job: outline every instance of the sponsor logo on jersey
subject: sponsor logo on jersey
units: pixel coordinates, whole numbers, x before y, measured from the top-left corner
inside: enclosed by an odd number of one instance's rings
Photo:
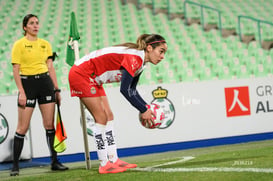
[[[71,93],[74,94],[83,94],[82,91],[80,91],[72,90]]]
[[[25,48],[33,48],[32,45],[25,45]]]
[[[52,96],[46,96],[46,100],[48,101],[52,100]]]
[[[27,99],[27,102],[25,103],[30,104],[34,104],[35,103],[35,99]]]

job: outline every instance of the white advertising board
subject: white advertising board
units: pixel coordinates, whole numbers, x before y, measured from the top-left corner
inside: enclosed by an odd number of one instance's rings
[[[118,148],[130,148],[173,143],[177,143],[210,139],[248,135],[273,132],[273,78],[255,78],[255,79],[195,82],[174,84],[148,85],[138,87],[139,92],[147,103],[155,102],[163,106],[168,119],[160,129],[148,129],[143,127],[138,120],[138,112],[120,93],[118,87],[110,88],[106,88],[107,95],[114,114],[116,139]],[[62,92],[62,98],[61,109],[62,117],[68,137],[66,141],[67,150],[60,155],[66,155],[84,152],[84,148],[82,132],[80,121],[80,108],[78,98],[71,98],[69,92]],[[31,122],[31,130],[33,157],[36,158],[49,156],[49,152],[47,147],[44,130],[40,114],[37,108]],[[94,145],[92,136],[88,136],[89,146],[91,152],[96,150]],[[5,108],[5,116],[11,114],[16,117],[16,113]],[[91,125],[90,120],[87,120],[87,126]],[[152,94],[158,88],[161,90]],[[17,100],[13,98],[14,103]]]

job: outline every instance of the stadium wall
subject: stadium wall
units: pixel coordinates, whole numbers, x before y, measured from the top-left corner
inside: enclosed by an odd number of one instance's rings
[[[130,105],[120,93],[118,87],[110,88],[106,88],[106,92],[109,97],[109,101],[115,116],[115,129],[118,147],[120,156],[129,156],[150,153],[216,145],[229,144],[269,139],[273,139],[273,128],[272,124],[273,120],[273,78],[255,78],[249,79],[194,82],[174,84],[148,85],[139,86],[138,90],[147,102],[157,102],[163,106],[169,122],[159,129],[147,129],[142,126],[138,119],[138,111]],[[84,159],[84,146],[80,121],[80,111],[79,100],[76,98],[71,98],[69,92],[62,92],[62,102],[61,107],[62,119],[64,123],[68,137],[66,141],[67,149],[60,155],[68,161],[80,161]],[[24,148],[24,152],[27,156],[40,161],[49,156],[45,135],[40,114],[38,108],[36,107],[31,123],[31,128],[29,132],[30,137],[26,140],[27,143]],[[6,161],[11,158],[11,144],[17,124],[17,111],[16,102],[17,96],[5,96],[0,98],[1,107],[0,112],[7,119],[9,130],[4,141],[0,145],[0,151],[10,155],[0,155],[0,161]],[[91,159],[96,159],[95,146],[92,138],[92,118],[88,117],[87,122],[88,132],[91,133],[88,137],[91,155]],[[4,135],[5,130],[2,125],[0,133]],[[153,92],[159,89],[162,92]],[[167,94],[164,93],[163,89],[167,90]]]

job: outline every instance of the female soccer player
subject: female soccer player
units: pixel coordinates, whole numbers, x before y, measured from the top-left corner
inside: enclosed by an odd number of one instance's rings
[[[53,56],[51,46],[46,40],[38,38],[39,26],[39,21],[37,15],[29,14],[24,17],[23,22],[24,37],[16,41],[12,49],[12,60],[14,80],[15,80],[18,90],[18,122],[16,132],[14,137],[13,158],[13,167],[10,174],[12,176],[19,175],[19,158],[23,148],[25,135],[29,127],[32,114],[37,100],[39,105],[40,111],[42,115],[43,123],[46,133],[46,137],[52,160],[51,167],[52,170],[64,170],[68,169],[57,160],[57,154],[53,148],[55,132],[54,125],[54,113],[56,100],[60,103],[61,98],[60,95],[60,90],[58,87],[55,70],[53,66]]]
[[[118,158],[113,126],[114,117],[111,110],[102,84],[116,82],[121,82],[120,91],[125,97],[136,109],[140,111],[142,119],[152,125],[153,112],[146,108],[147,103],[143,100],[136,89],[137,84],[140,76],[146,63],[149,62],[156,65],[164,58],[165,53],[167,50],[167,45],[165,40],[162,36],[155,34],[144,34],[139,36],[136,43],[127,43],[105,48],[92,52],[75,62],[69,73],[69,79],[71,96],[77,96],[90,112],[95,120],[94,136],[97,149],[98,157],[100,161],[99,173],[103,174],[108,173],[116,173],[125,171],[128,168],[133,168],[138,166],[135,164],[130,164],[121,160]]]

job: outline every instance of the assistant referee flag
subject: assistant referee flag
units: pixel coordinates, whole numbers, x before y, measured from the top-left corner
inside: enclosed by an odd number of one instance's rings
[[[62,120],[61,116],[60,109],[59,105],[57,103],[57,113],[56,124],[56,128],[54,142],[54,150],[59,153],[64,152],[66,149],[65,138],[66,140],[67,136]]]

